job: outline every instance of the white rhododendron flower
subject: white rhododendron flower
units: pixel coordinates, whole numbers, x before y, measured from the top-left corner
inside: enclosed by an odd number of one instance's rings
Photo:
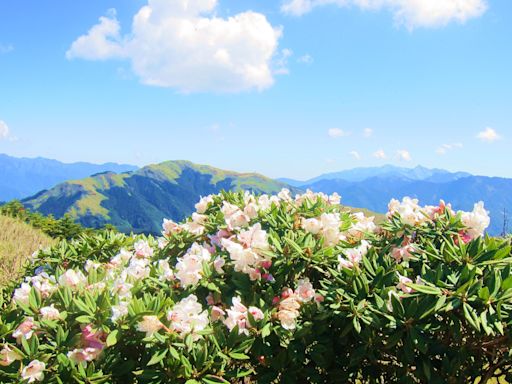
[[[47,320],[59,320],[61,315],[59,310],[58,309],[54,307],[54,303],[49,306],[43,307],[40,310],[40,312],[42,319]]]
[[[127,268],[123,271],[123,275],[126,275],[126,278],[130,278],[136,281],[146,278],[150,275],[150,269],[148,263],[150,262],[146,259],[142,258],[143,259],[137,258],[132,258]]]
[[[362,259],[367,253],[369,249],[370,245],[366,240],[362,240],[360,245],[357,247],[344,250],[345,257],[341,256],[342,255],[338,256],[339,266],[341,268],[346,268],[351,269],[359,265]]]
[[[171,268],[169,264],[168,260],[159,260],[158,262],[158,266],[160,274],[159,279],[163,281],[170,281],[174,280],[174,273]]]
[[[264,316],[263,312],[257,307],[247,307],[241,303],[241,297],[232,297],[232,306],[226,310],[227,315],[224,321],[224,323],[231,332],[237,325],[238,326],[239,334],[249,334],[249,329],[253,327],[254,325],[250,323],[248,316],[249,312],[255,321],[263,320]]]
[[[258,251],[265,251],[269,250],[268,237],[266,231],[262,230],[260,223],[257,223],[245,231],[241,231],[238,235],[237,238],[240,243],[245,246],[253,249],[257,252]]]
[[[423,211],[421,207],[418,204],[418,199],[412,199],[409,197],[404,197],[402,202],[394,199],[391,200],[388,206],[388,216],[399,215],[403,223],[412,226],[420,225],[429,220],[430,219],[427,213]]]
[[[184,256],[178,259],[176,266],[176,277],[184,287],[197,284],[201,279],[203,272],[203,262],[208,262],[211,258],[211,254],[207,249],[196,243],[194,243]]]
[[[76,272],[76,271],[72,269],[68,269],[65,273],[60,276],[58,281],[60,286],[67,287],[74,290],[86,284],[87,280],[83,273],[80,271]]]
[[[35,326],[33,317],[27,317],[16,329],[12,334],[13,337],[16,338],[18,344],[21,344],[21,339],[29,340],[32,336],[36,327]]]
[[[112,313],[111,320],[114,322],[128,315],[128,309],[129,303],[125,301],[121,301],[118,305],[113,305],[112,308]]]
[[[101,351],[95,348],[91,348],[89,347],[87,348],[78,348],[71,351],[67,353],[68,358],[77,364],[92,361],[96,359]]]
[[[302,218],[301,222],[301,226],[305,231],[315,235],[319,233],[320,232],[322,228],[322,224],[320,220],[313,218],[305,219],[307,218]]]
[[[45,272],[44,272],[36,276],[33,276],[30,280],[32,287],[38,291],[42,298],[47,298],[58,289],[58,287],[54,276],[50,276]]]
[[[480,202],[475,204],[472,212],[462,212],[461,217],[462,223],[468,228],[467,233],[470,239],[474,239],[483,235],[485,231],[490,224],[490,218],[488,212],[484,209],[484,204],[481,200]]]
[[[392,249],[392,251],[391,255],[395,260],[398,264],[402,261],[406,261],[410,259],[413,252],[415,252],[415,249],[413,244],[408,244],[401,247],[396,247]]]
[[[149,315],[145,315],[147,316],[143,316],[143,320],[138,323],[137,326],[137,330],[141,332],[145,332],[146,333],[146,337],[149,337],[156,333],[163,328],[164,328],[164,324],[159,320],[157,316]]]
[[[174,330],[183,336],[189,334],[193,334],[195,339],[199,338],[198,332],[203,330],[208,326],[209,322],[207,311],[203,309],[200,303],[198,303],[196,295],[190,295],[174,305],[173,309],[168,312],[167,317],[170,323],[170,329]]]
[[[31,289],[30,285],[26,283],[22,283],[21,286],[14,291],[13,298],[14,302],[18,304],[27,305],[29,304],[29,296]]]
[[[124,249],[121,249],[119,253],[110,260],[110,264],[114,266],[115,267],[119,267],[124,265],[133,257],[133,253],[123,248]]]
[[[408,294],[414,292],[414,289],[406,285],[414,282],[409,278],[398,274],[399,283],[397,284],[397,288],[401,290],[403,292]]]
[[[101,263],[93,261],[94,260],[87,260],[85,263],[84,268],[86,272],[90,272],[90,270],[94,269],[94,270],[98,269],[101,265]]]
[[[362,212],[358,212],[351,215],[355,222],[351,226],[347,232],[347,235],[352,238],[361,239],[365,234],[372,233],[376,231],[377,227],[374,222],[375,216],[367,217]]]
[[[27,366],[22,369],[21,375],[22,379],[27,381],[27,383],[32,383],[38,381],[43,381],[44,377],[44,371],[46,367],[45,363],[38,360],[32,360]]]
[[[300,314],[299,310],[300,308],[300,302],[297,296],[293,293],[279,302],[279,309],[277,313],[277,317],[281,323],[282,327],[288,330],[292,330],[296,328],[296,321]]]
[[[16,352],[7,344],[6,343],[0,352],[0,366],[8,366],[17,360],[21,360],[23,356],[21,356]]]
[[[283,188],[277,195],[278,198],[283,201],[288,201],[286,202],[292,201],[292,198],[289,189]]]
[[[197,212],[197,213],[201,214],[205,213],[210,203],[213,203],[213,196],[211,195],[205,197],[201,197],[200,201],[196,204],[195,203],[195,208]]]

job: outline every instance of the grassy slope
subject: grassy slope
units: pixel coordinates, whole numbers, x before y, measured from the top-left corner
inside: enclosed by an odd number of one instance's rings
[[[35,250],[49,246],[56,242],[40,231],[33,228],[29,225],[12,218],[0,216],[0,287],[19,277],[20,270],[24,263],[32,254]]]

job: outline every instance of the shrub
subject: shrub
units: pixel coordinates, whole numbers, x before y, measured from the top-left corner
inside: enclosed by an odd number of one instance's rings
[[[344,211],[339,204],[339,196],[308,193],[292,198],[285,189],[277,196],[228,193],[202,198],[191,218],[180,224],[165,220],[163,238],[129,237],[118,234],[91,235],[38,254],[24,282],[3,306],[0,325],[2,378],[5,382],[92,383],[297,383],[396,382],[467,383],[480,376],[485,381],[498,372],[512,378],[510,347],[512,288],[510,242],[481,236],[490,220],[481,203],[471,212],[456,212],[443,203],[436,207],[419,207],[416,200],[391,201],[387,221],[378,227],[364,215]]]

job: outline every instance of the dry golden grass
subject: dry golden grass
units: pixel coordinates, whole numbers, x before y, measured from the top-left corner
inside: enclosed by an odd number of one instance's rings
[[[27,259],[37,250],[52,245],[55,241],[40,231],[16,219],[0,215],[0,287],[7,285],[10,282],[20,277],[21,269]]]

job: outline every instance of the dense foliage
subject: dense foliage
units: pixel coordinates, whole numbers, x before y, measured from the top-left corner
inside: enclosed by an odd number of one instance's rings
[[[339,204],[339,196],[308,193],[293,197],[285,189],[277,196],[228,193],[202,198],[191,218],[181,224],[164,220],[162,238],[129,237],[114,233],[86,236],[39,253],[21,285],[4,304],[0,320],[0,382],[97,383],[296,383],[397,382],[466,383],[478,377],[490,378],[498,371],[512,379],[512,360],[509,353],[512,303],[511,249],[509,241],[481,237],[490,220],[482,204],[476,204],[473,212],[453,212],[449,206],[420,207],[414,199],[390,202],[388,220],[379,227],[364,215],[345,212]]]
[[[95,230],[90,228],[86,228],[75,222],[71,216],[65,214],[62,218],[58,219],[51,215],[46,216],[37,212],[33,212],[29,209],[25,208],[23,204],[17,199],[0,206],[0,215],[16,218],[29,224],[35,228],[39,229],[51,237],[58,239],[72,239],[84,234],[91,234],[95,232]],[[107,226],[104,228],[111,230],[115,229],[113,226]]]

